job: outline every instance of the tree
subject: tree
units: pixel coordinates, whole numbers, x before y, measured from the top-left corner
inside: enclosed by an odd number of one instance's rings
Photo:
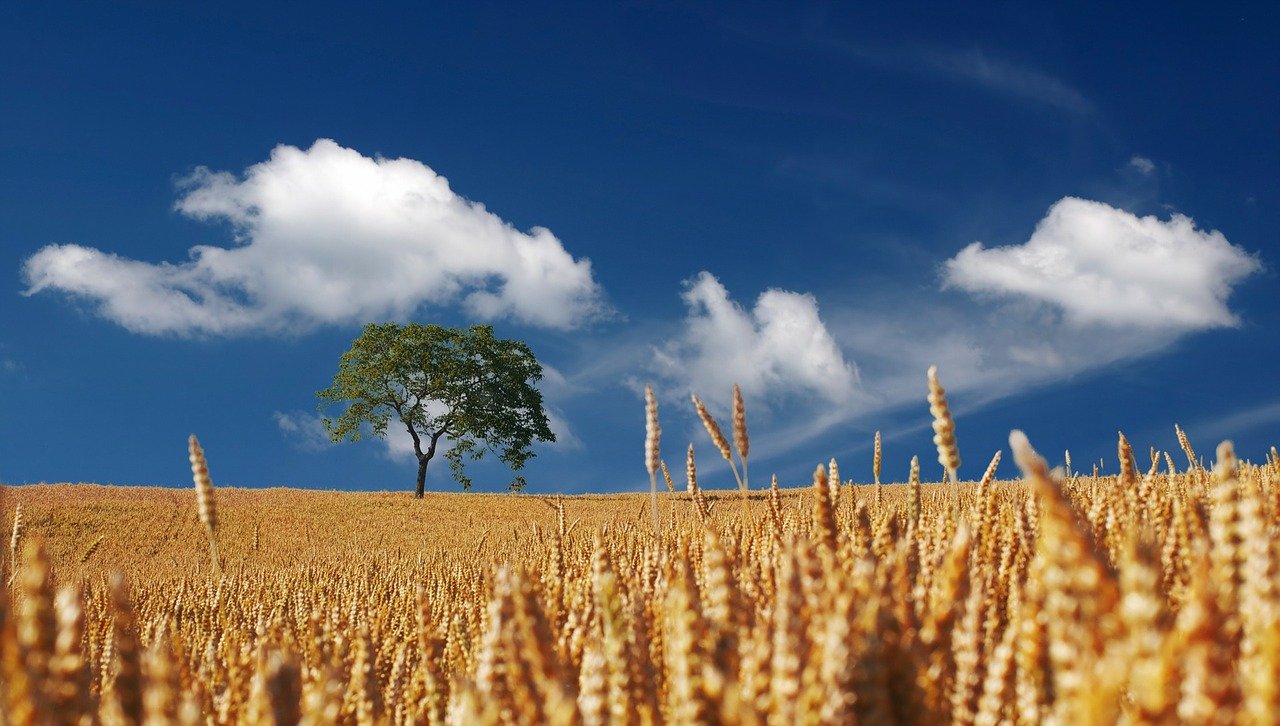
[[[516,471],[535,455],[530,447],[534,440],[555,442],[535,383],[542,378],[542,369],[527,345],[520,341],[494,338],[492,326],[475,326],[465,329],[429,325],[368,324],[341,359],[332,386],[318,392],[322,413],[328,405],[346,403],[346,407],[336,419],[324,418],[324,426],[332,442],[357,441],[369,434],[384,439],[393,417],[404,426],[412,440],[418,466],[415,497],[424,495],[427,468],[442,438],[454,444],[445,454],[455,477],[465,491],[472,483],[464,471],[464,460],[480,460],[488,450]],[[523,477],[516,476],[511,489],[523,488]]]

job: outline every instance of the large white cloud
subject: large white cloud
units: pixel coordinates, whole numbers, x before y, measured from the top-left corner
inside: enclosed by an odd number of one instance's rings
[[[1067,324],[1181,332],[1238,325],[1238,319],[1229,309],[1226,302],[1234,284],[1261,268],[1257,258],[1229,242],[1221,232],[1198,230],[1191,218],[1175,213],[1167,222],[1152,216],[1140,217],[1100,202],[1067,197],[1054,204],[1025,244],[987,249],[979,242],[972,243],[944,265],[945,284],[973,293],[1017,296],[1050,304],[1063,311]]]
[[[760,295],[750,313],[730,299],[724,286],[711,274],[705,271],[686,283],[683,299],[689,309],[680,335],[654,350],[657,372],[677,385],[715,403],[724,404],[733,383],[740,384],[746,396],[761,399],[800,395],[823,397],[833,404],[848,403],[858,390],[857,369],[847,361],[819,316],[817,301],[810,295],[769,288]]]
[[[365,156],[329,140],[317,140],[308,150],[282,144],[241,176],[200,168],[186,182],[176,210],[194,219],[229,222],[236,233],[231,247],[193,246],[188,261],[176,264],[140,262],[75,244],[44,246],[23,265],[28,295],[52,289],[93,303],[100,315],[140,334],[223,334],[305,328],[321,324],[350,324],[391,317],[407,317],[422,306],[460,305],[470,314],[486,319],[509,318],[540,327],[572,328],[608,312],[588,259],[575,259],[549,230],[537,226],[522,233],[491,212],[451,190],[447,180],[419,161]]]

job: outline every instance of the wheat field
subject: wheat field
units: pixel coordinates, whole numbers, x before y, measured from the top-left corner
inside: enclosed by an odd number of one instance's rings
[[[709,491],[699,488],[694,465],[657,495],[576,496],[375,494],[214,488],[211,482],[186,490],[65,485],[6,488],[0,516],[11,538],[3,579],[0,673],[4,723],[550,724],[749,723],[1274,723],[1280,711],[1280,599],[1276,544],[1280,530],[1280,461],[1241,463],[1224,443],[1212,468],[1200,466],[1181,430],[1186,469],[1158,451],[1144,474],[1121,436],[1119,475],[1103,477],[1050,470],[1019,433],[1010,439],[1023,479],[996,482],[994,463],[981,481],[946,484],[909,483],[855,485],[840,480],[836,462],[817,467],[806,487]],[[646,449],[646,466],[670,474]]]

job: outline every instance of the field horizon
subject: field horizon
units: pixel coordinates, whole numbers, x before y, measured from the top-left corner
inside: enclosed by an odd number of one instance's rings
[[[423,541],[434,545],[417,547],[418,551],[447,552],[468,541],[463,537],[437,538],[459,523],[476,539],[489,530],[495,554],[506,543],[557,527],[556,502],[562,503],[569,534],[594,533],[604,525],[650,527],[649,492],[574,494],[427,492],[421,501],[410,491],[379,492],[275,487],[260,488],[216,487],[221,555],[237,563],[258,530],[258,551],[284,546],[287,555],[298,537],[321,546],[313,551],[345,557],[349,547],[378,551],[384,548],[408,552]],[[43,538],[54,566],[74,564],[77,574],[118,569],[126,571],[150,567],[153,559],[179,562],[196,573],[208,568],[208,546],[199,520],[196,494],[192,488],[84,483],[41,483],[0,487],[0,526],[11,532],[14,507],[23,505],[22,538]],[[687,491],[669,492],[659,491],[660,512],[667,525],[681,529],[697,521],[696,506]],[[735,489],[699,489],[713,517],[723,511],[737,518],[742,495]],[[811,504],[811,487],[779,487],[783,507],[800,517]],[[767,515],[769,489],[748,491],[753,516]],[[905,496],[905,484],[884,483],[885,497],[893,502]],[[946,496],[938,484],[923,483],[926,498]],[[100,534],[102,539],[85,563],[75,561]],[[368,532],[380,531],[380,539],[369,542]],[[869,493],[875,485],[857,485]]]

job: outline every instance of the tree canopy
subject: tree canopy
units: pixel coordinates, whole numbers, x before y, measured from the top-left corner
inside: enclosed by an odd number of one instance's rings
[[[455,478],[466,491],[472,484],[463,467],[467,460],[479,460],[489,451],[518,472],[533,455],[533,441],[555,442],[536,383],[542,376],[542,368],[527,345],[520,341],[495,338],[492,326],[480,325],[463,329],[433,325],[384,323],[368,325],[342,356],[332,385],[318,392],[321,411],[334,404],[346,404],[340,416],[324,419],[324,427],[333,442],[357,441],[369,435],[384,439],[394,423],[403,426],[411,438],[419,466],[415,494],[423,496],[427,467],[442,440],[452,445],[444,452]],[[510,488],[523,488],[524,478],[517,475]]]

